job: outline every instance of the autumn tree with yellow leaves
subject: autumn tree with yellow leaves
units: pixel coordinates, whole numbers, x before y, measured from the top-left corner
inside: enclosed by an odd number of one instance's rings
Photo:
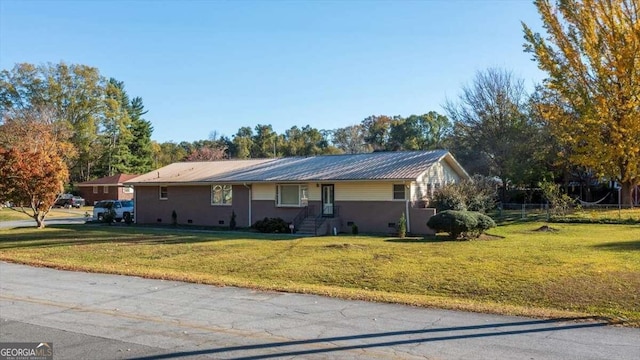
[[[640,181],[640,0],[558,0],[552,4],[550,0],[535,0],[535,4],[541,16],[546,36],[534,32],[524,23],[525,50],[532,53],[540,68],[549,75],[544,82],[546,95],[542,104],[542,112],[551,129],[567,151],[560,156],[567,156],[572,163],[590,168],[602,175],[616,180],[622,184],[622,201],[626,204],[632,204],[632,190]]]

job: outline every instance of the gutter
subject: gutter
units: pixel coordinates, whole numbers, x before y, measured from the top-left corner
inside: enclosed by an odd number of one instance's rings
[[[249,198],[248,215],[248,226],[251,227],[252,225],[252,188],[245,183],[242,184],[248,189],[249,193],[248,200]]]
[[[134,209],[133,222],[136,223],[137,223],[138,216],[137,214],[138,206],[136,205],[137,201],[137,193],[134,189]]]
[[[411,233],[410,219],[409,206],[409,201],[411,200],[406,200],[405,204],[406,206],[406,212],[405,216],[406,220],[407,233]]]

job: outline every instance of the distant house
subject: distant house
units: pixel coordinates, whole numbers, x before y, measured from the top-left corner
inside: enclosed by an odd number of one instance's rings
[[[431,151],[391,152],[287,158],[175,163],[124,182],[135,187],[135,218],[138,223],[168,223],[172,221],[171,215],[175,210],[178,223],[208,226],[228,226],[233,210],[238,227],[247,227],[266,217],[279,217],[293,224],[298,232],[325,234],[335,231],[350,232],[353,224],[358,226],[360,232],[375,233],[395,233],[398,220],[404,212],[407,218],[408,232],[415,234],[433,233],[426,225],[428,218],[434,214],[434,210],[424,207],[425,201],[440,187],[470,177],[449,152],[442,150]]]
[[[140,175],[124,174],[118,174],[116,175],[110,176],[84,182],[77,184],[80,195],[85,199],[87,205],[92,205],[96,202],[102,200],[128,200],[134,198],[134,190],[132,186],[124,185],[125,182]]]

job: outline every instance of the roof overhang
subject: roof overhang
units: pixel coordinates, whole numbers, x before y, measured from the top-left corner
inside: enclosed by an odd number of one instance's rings
[[[454,158],[450,152],[448,152],[440,158],[439,161],[445,161],[457,172],[460,177],[465,179],[467,180],[471,179],[471,177],[455,158]]]
[[[216,184],[244,185],[259,184],[292,184],[315,183],[327,184],[332,183],[345,183],[368,182],[399,182],[404,183],[417,180],[413,178],[402,178],[400,179],[334,179],[315,179],[293,180],[266,180],[244,181],[240,182],[236,181],[226,181],[222,180],[208,181],[180,182],[173,182],[169,181],[161,182],[141,182],[131,183],[127,182],[123,185],[128,186],[150,187],[157,186],[206,186]]]
[[[128,186],[124,183],[97,183],[93,184],[77,184],[74,186],[81,187],[85,187],[104,186]]]

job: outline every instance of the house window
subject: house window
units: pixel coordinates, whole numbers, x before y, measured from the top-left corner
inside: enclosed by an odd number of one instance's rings
[[[405,185],[403,184],[394,184],[393,187],[393,199],[396,200],[405,200],[406,198],[405,189]]]
[[[168,187],[166,186],[160,186],[159,189],[159,199],[162,200],[167,200],[168,198]]]
[[[99,187],[97,186],[93,186],[93,194],[98,194],[99,190]]]
[[[133,193],[134,191],[132,186],[126,186],[122,188],[122,192],[128,194]]]
[[[277,206],[288,207],[299,207],[304,206],[308,202],[307,189],[307,185],[299,185],[278,185],[276,189],[277,194],[276,195]]]
[[[232,185],[212,185],[211,192],[211,205],[232,205]]]
[[[108,194],[109,192],[109,187],[107,186],[103,186],[103,192],[104,194]]]

